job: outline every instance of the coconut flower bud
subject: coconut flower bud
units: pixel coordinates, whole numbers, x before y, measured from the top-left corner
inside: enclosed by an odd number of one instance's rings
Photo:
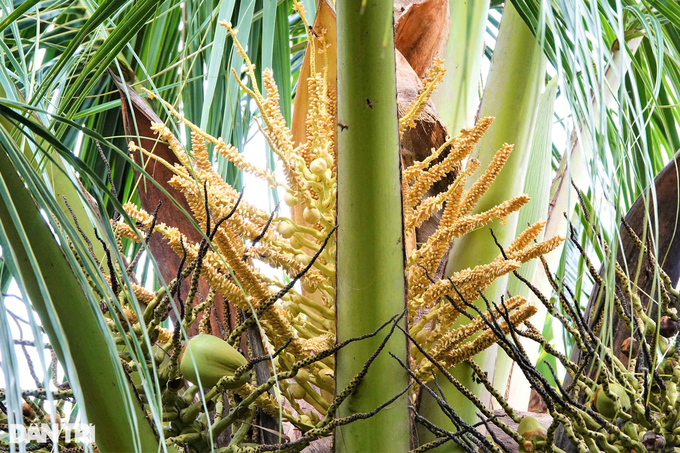
[[[426,330],[422,329],[416,334],[414,338],[416,342],[420,345],[424,345],[426,343],[427,339],[427,334],[428,332]]]
[[[303,219],[309,224],[314,225],[318,223],[320,219],[320,214],[319,209],[306,207],[303,212]]]
[[[638,356],[639,350],[639,346],[638,342],[634,338],[628,337],[621,343],[621,350],[626,356],[630,355],[634,358]]]
[[[316,158],[310,165],[310,171],[316,175],[320,177],[326,172],[328,166],[326,160],[323,158]]]
[[[286,221],[283,221],[278,224],[277,229],[280,235],[286,239],[290,239],[293,235],[295,232],[295,228],[290,222]]]
[[[320,383],[324,385],[327,387],[333,387],[335,382],[333,371],[329,369],[323,368],[318,374],[318,379],[322,382]]]
[[[674,321],[671,317],[667,316],[662,316],[660,320],[659,328],[659,332],[662,337],[668,338],[672,337],[677,334],[680,327],[678,321]]]
[[[297,375],[293,378],[299,383],[304,383],[309,381],[310,377],[309,373],[306,368],[303,368],[299,369]]]
[[[290,385],[289,385],[287,390],[290,396],[295,399],[303,399],[306,394],[306,390],[300,385],[298,383],[294,383]]]
[[[317,287],[311,284],[309,284],[307,280],[303,279],[301,285],[304,291],[309,294],[316,292],[317,288]]]
[[[240,367],[247,364],[247,360],[234,348],[225,341],[212,335],[200,334],[190,339],[182,352],[180,359],[180,371],[185,378],[193,383],[197,384],[200,377],[201,386],[209,388],[215,386],[222,377],[229,376],[234,376],[235,371]],[[250,378],[250,372],[246,372],[235,382],[226,385],[226,389],[233,389],[243,386]]]
[[[604,417],[610,419],[616,416],[617,412],[617,406],[616,401],[612,400],[606,393],[602,385],[600,385],[597,389],[593,397],[591,407]],[[621,385],[613,383],[609,383],[610,392],[616,397],[618,397],[618,402],[622,411],[626,412],[630,410],[631,404],[629,395]]]
[[[290,192],[286,192],[284,195],[284,202],[290,207],[296,206],[299,202],[299,200],[294,194]]]
[[[295,256],[295,260],[299,263],[306,266],[311,261],[311,257],[303,253],[302,253]]]

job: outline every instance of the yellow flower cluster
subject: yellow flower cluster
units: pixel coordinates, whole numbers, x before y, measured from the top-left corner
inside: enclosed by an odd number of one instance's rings
[[[513,146],[506,144],[501,147],[480,177],[467,187],[468,179],[478,170],[480,163],[469,156],[493,122],[493,118],[483,118],[470,129],[463,129],[457,137],[451,138],[424,160],[404,169],[402,174],[404,219],[406,243],[413,243],[416,229],[438,212],[442,213],[437,229],[425,242],[407,251],[408,302],[410,333],[429,354],[446,366],[452,366],[466,360],[495,342],[495,336],[477,316],[472,322],[459,327],[454,326],[462,310],[468,311],[465,302],[471,303],[496,279],[518,269],[521,264],[551,251],[563,241],[558,236],[539,243],[532,243],[544,228],[545,222],[538,222],[527,229],[509,246],[505,257],[500,256],[495,261],[456,273],[449,279],[441,279],[438,275],[445,265],[452,241],[495,220],[501,220],[519,209],[530,200],[526,195],[516,196],[485,211],[475,212],[476,205],[497,177],[511,154]],[[510,319],[513,324],[523,323],[537,310],[525,300],[518,297],[508,301],[506,305],[511,312]],[[431,380],[432,363],[414,348],[412,352],[412,365],[422,380]],[[434,184],[456,169],[461,169],[447,190],[432,197],[423,198]],[[426,103],[429,97],[428,80],[415,102]],[[412,117],[400,123],[400,132],[414,125]],[[435,84],[440,76],[436,65],[430,77]],[[485,315],[499,320],[500,313],[492,312]],[[419,111],[417,106],[410,106],[409,113]],[[499,323],[507,333],[508,327],[504,321]],[[477,315],[470,310],[468,314]]]
[[[236,76],[237,82],[258,106],[263,134],[281,165],[286,181],[277,181],[272,173],[247,161],[238,150],[188,121],[170,104],[164,103],[171,115],[191,130],[191,150],[185,150],[163,123],[152,126],[159,138],[169,143],[179,162],[174,166],[132,143],[128,147],[172,169],[173,176],[169,183],[185,196],[196,224],[205,226],[209,214],[212,225],[234,212],[214,233],[199,273],[217,294],[248,313],[257,312],[268,346],[280,347],[292,338],[291,343],[276,361],[278,368],[288,369],[292,363],[335,345],[335,259],[337,246],[332,232],[336,224],[336,129],[337,125],[335,92],[329,88],[327,69],[317,72],[315,58],[326,58],[324,32],[312,33],[305,21],[309,40],[310,74],[306,81],[309,93],[304,143],[296,144],[280,110],[278,90],[270,69],[261,73],[266,96],[260,91],[253,66],[229,23],[223,22],[245,64],[248,85]],[[474,212],[477,203],[497,177],[513,148],[505,144],[475,183],[466,185],[481,164],[469,156],[494,119],[482,118],[476,125],[449,139],[424,160],[402,170],[405,236],[413,238],[415,229],[439,212],[443,213],[437,229],[424,244],[407,251],[408,303],[410,332],[435,359],[449,366],[465,361],[497,340],[478,316],[466,325],[453,327],[467,301],[471,302],[497,278],[518,269],[520,264],[550,251],[560,243],[560,237],[534,244],[544,224],[540,222],[525,230],[507,250],[507,257],[459,272],[447,279],[437,275],[454,239],[514,212],[529,200],[523,194],[482,212]],[[294,209],[293,219],[269,214],[239,199],[241,194],[218,175],[208,156],[207,144],[238,168],[267,182],[273,188],[283,188],[285,203]],[[303,383],[307,401],[321,412],[328,406],[333,383],[328,374],[335,364],[333,356],[309,366],[310,379],[318,388]],[[400,134],[414,127],[433,90],[442,78],[444,70],[441,61],[437,60],[413,103],[399,122]],[[187,267],[197,263],[201,244],[190,242],[182,231],[160,223],[153,230],[164,237],[178,255],[186,254]],[[536,311],[524,299],[517,297],[506,301],[512,324],[522,323]],[[311,269],[301,277],[302,289],[292,288],[282,299],[270,304],[275,293],[304,270],[318,252]],[[129,203],[124,209],[143,231],[150,228],[153,216]],[[429,380],[433,364],[416,352],[411,365],[422,379]],[[424,199],[432,186],[454,170],[458,176],[445,192]],[[118,223],[118,233],[135,241],[145,236],[130,225]],[[257,400],[267,410],[278,413],[281,405],[266,395]],[[280,279],[262,271],[262,264],[281,271]],[[146,302],[151,295],[135,287],[137,298]],[[246,385],[237,391],[245,397],[253,388]],[[303,6],[295,1],[295,7],[305,22]],[[210,298],[199,308],[210,314]],[[487,316],[498,319],[501,315],[493,310]]]

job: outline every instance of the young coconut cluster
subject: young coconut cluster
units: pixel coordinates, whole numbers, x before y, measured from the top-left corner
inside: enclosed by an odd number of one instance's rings
[[[136,285],[133,289],[138,300],[148,303],[144,318],[147,331],[160,346],[158,356],[162,375],[171,381],[185,378],[194,384],[213,388],[203,397],[212,404],[223,404],[224,391],[233,392],[246,408],[258,407],[299,427],[309,439],[329,434],[339,421],[333,417],[338,406],[360,381],[341,392],[335,389],[333,352],[342,345],[335,345],[335,301],[336,149],[335,93],[328,87],[326,72],[316,70],[315,57],[326,57],[323,31],[310,32],[301,3],[294,6],[305,22],[310,46],[309,108],[306,123],[306,141],[296,145],[280,111],[278,92],[271,71],[265,70],[262,76],[266,97],[260,91],[253,66],[229,23],[224,23],[245,63],[247,82],[235,79],[257,105],[264,134],[285,175],[285,181],[278,181],[273,174],[247,161],[236,149],[189,122],[170,104],[161,100],[171,115],[191,130],[191,150],[186,150],[163,123],[151,127],[173,151],[179,163],[173,165],[131,142],[130,150],[156,160],[174,172],[169,184],[185,196],[197,225],[205,225],[205,241],[193,243],[184,232],[156,221],[156,216],[128,203],[125,211],[137,224],[133,226],[120,221],[113,224],[119,234],[137,242],[160,233],[185,263],[176,280],[169,285],[171,298],[163,292],[153,294]],[[524,262],[548,252],[560,244],[560,237],[534,244],[543,224],[532,225],[509,246],[510,257],[457,273],[450,278],[437,277],[453,239],[513,213],[529,200],[526,196],[515,197],[485,212],[475,213],[476,204],[503,167],[513,147],[506,144],[472,185],[465,186],[480,164],[468,156],[493,121],[489,117],[445,143],[424,160],[403,169],[404,216],[407,240],[409,329],[423,350],[413,349],[412,371],[423,379],[431,379],[435,362],[451,366],[467,359],[498,341],[481,316],[473,317],[463,307],[463,301],[483,291],[493,280],[518,268]],[[210,163],[208,145],[240,169],[285,190],[284,200],[293,210],[292,218],[266,213],[242,200],[242,194],[223,180]],[[197,387],[189,388],[168,428],[171,443],[206,441],[203,428],[195,425],[203,404],[193,400]],[[271,355],[267,363],[273,378],[256,388],[251,370],[260,359],[247,360],[237,349],[247,328],[258,325]],[[208,321],[216,294],[244,312],[247,319],[222,339],[210,336]],[[400,133],[412,128],[444,72],[441,61],[436,61],[417,96],[400,120]],[[190,275],[192,284],[186,301],[180,301],[180,321],[171,336],[159,327],[172,299],[178,295],[178,283]],[[505,304],[512,313],[502,321],[504,332],[528,319],[536,310],[522,298],[512,298]],[[415,229],[439,211],[444,212],[437,228],[426,243],[417,246],[413,241]],[[424,199],[432,185],[454,171],[458,175],[446,192]],[[185,346],[178,326],[188,331],[200,312],[204,315],[197,335]],[[195,301],[199,277],[208,283],[211,292],[205,300]],[[210,436],[218,434],[233,419],[225,418],[212,425]],[[261,272],[261,264],[283,271],[280,279]],[[473,320],[455,329],[453,324],[462,312]],[[501,320],[503,313],[490,309],[483,315]],[[276,398],[266,392],[276,386]],[[140,326],[130,319],[133,330]]]

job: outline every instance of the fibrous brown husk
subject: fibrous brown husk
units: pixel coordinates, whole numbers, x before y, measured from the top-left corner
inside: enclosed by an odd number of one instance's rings
[[[394,5],[395,11],[395,45],[409,63],[419,77],[423,78],[427,71],[431,67],[435,57],[443,55],[449,35],[449,0],[427,0],[413,1],[396,0]]]

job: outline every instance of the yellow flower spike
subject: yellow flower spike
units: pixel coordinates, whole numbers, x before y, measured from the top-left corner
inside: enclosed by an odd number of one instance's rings
[[[448,137],[445,143],[436,150],[433,149],[431,154],[422,161],[417,161],[402,171],[402,180],[404,184],[410,184],[414,182],[416,178],[420,176],[423,171],[445,150],[448,145],[454,148],[458,140],[462,139],[462,134],[453,138]]]
[[[245,64],[247,81],[235,77],[242,90],[257,104],[262,119],[257,121],[274,154],[280,159],[286,180],[278,183],[273,174],[246,161],[236,148],[198,128],[162,99],[172,116],[191,129],[191,151],[188,155],[164,125],[154,125],[154,130],[171,145],[182,165],[158,161],[172,170],[171,186],[183,194],[198,225],[205,226],[206,202],[214,220],[223,218],[234,208],[241,193],[222,179],[212,165],[207,152],[208,144],[238,168],[268,182],[271,187],[284,187],[286,204],[299,208],[301,225],[258,209],[241,199],[234,215],[220,226],[204,259],[200,274],[215,293],[249,313],[285,286],[286,278],[269,277],[260,271],[259,263],[282,270],[289,279],[300,273],[336,222],[337,114],[335,90],[327,84],[328,63],[317,73],[316,59],[328,60],[324,30],[309,27],[302,4],[296,0],[293,8],[301,14],[311,48],[310,73],[307,79],[308,103],[303,144],[296,145],[281,112],[279,92],[271,70],[263,69],[261,89],[256,82],[254,68],[230,23],[223,22]],[[469,155],[493,122],[493,118],[486,118],[442,144],[426,158],[402,170],[404,224],[407,236],[429,219],[440,217],[438,228],[418,250],[415,244],[407,250],[408,304],[409,322],[423,347],[448,366],[460,362],[497,341],[479,319],[461,327],[452,327],[460,312],[443,296],[448,296],[462,308],[463,302],[448,280],[438,280],[438,272],[453,240],[515,211],[529,200],[526,196],[515,197],[487,211],[472,215],[475,205],[502,168],[511,147],[503,147],[483,174],[466,193],[466,182],[481,164]],[[312,268],[300,279],[307,296],[293,289],[258,316],[267,344],[277,347],[294,338],[278,362],[284,370],[296,361],[331,347],[335,342],[334,317],[336,243],[332,237]],[[543,226],[538,224],[523,232],[507,250],[508,257],[456,273],[451,279],[465,300],[474,301],[495,279],[518,268],[521,263],[555,249],[561,237],[534,244]],[[437,60],[412,104],[400,121],[400,133],[413,125],[443,74],[442,62]],[[324,382],[322,388],[331,393],[335,383],[332,376],[333,358],[329,357],[322,364],[310,365],[311,381],[305,384],[306,401],[322,409],[327,404],[309,384]],[[200,245],[187,240],[180,230],[160,224],[155,227],[178,255],[186,251],[188,266],[196,262]],[[507,301],[513,324],[521,322],[535,309],[519,297]],[[125,209],[145,230],[150,227],[153,216],[128,204]],[[256,403],[277,417],[281,406],[264,394]],[[418,355],[414,369],[426,380],[433,365]],[[453,181],[443,193],[430,193],[434,184],[454,174]],[[121,223],[117,230],[123,236],[139,240],[137,230]],[[134,287],[138,300],[147,301],[153,294]],[[255,388],[247,384],[238,391],[247,397]],[[284,410],[284,419],[296,420]],[[293,399],[291,407],[299,407]]]
[[[493,117],[486,117],[477,122],[473,128],[462,130],[459,136],[444,143],[435,154],[439,154],[450,145],[453,145],[448,155],[440,162],[434,164],[430,167],[423,170],[413,178],[414,182],[409,185],[405,193],[404,197],[406,201],[405,206],[413,207],[417,200],[421,197],[431,188],[433,184],[442,179],[449,173],[454,170],[459,163],[472,152],[474,148],[493,121]]]
[[[518,210],[529,201],[529,197],[525,195],[522,195],[512,198],[482,213],[462,217],[457,220],[449,227],[439,228],[429,239],[425,246],[414,253],[410,262],[414,262],[419,259],[430,258],[438,255],[437,251],[441,248],[443,243],[447,249],[452,240],[480,227],[481,227],[494,220],[503,220],[509,214]]]
[[[248,255],[266,263],[272,267],[283,269],[289,275],[295,275],[299,273],[303,270],[304,266],[297,261],[294,256],[284,254],[263,246],[258,246],[248,250]],[[316,286],[327,279],[316,269],[312,268],[302,278],[303,282],[308,281],[311,286]]]
[[[131,283],[134,294],[138,301],[147,304],[151,303],[155,298],[156,294],[137,284]]]
[[[192,153],[196,166],[200,169],[204,171],[209,171],[212,167],[205,142],[205,137],[197,131],[191,129],[191,141]]]
[[[485,172],[470,188],[466,193],[461,208],[461,215],[467,215],[472,211],[479,200],[486,192],[502,169],[510,155],[513,149],[513,145],[504,144],[497,152]]]
[[[446,332],[442,337],[437,339],[437,344],[430,350],[430,354],[435,358],[440,357],[460,345],[464,341],[474,334],[487,328],[486,324],[481,316],[476,316],[472,321],[451,331]],[[506,302],[506,306],[509,312],[525,304],[526,300],[520,297],[513,297]],[[501,313],[497,310],[490,311],[485,311],[484,316],[487,320],[501,318]]]
[[[312,355],[323,351],[335,345],[335,335],[328,333],[309,339],[304,342],[302,347],[303,351],[309,355]]]
[[[484,330],[482,334],[477,337],[471,342],[465,343],[461,346],[453,348],[441,357],[437,357],[445,367],[449,368],[467,360],[496,343],[497,339],[496,335],[490,330]],[[510,321],[513,326],[517,326],[535,314],[537,310],[535,306],[530,304],[525,304],[510,315]],[[417,373],[418,376],[425,381],[432,380],[432,375],[433,365],[428,361],[422,364]],[[501,330],[506,334],[509,333],[510,329],[506,321],[499,322]]]
[[[428,71],[428,73],[416,97],[409,106],[406,112],[399,120],[399,131],[401,137],[406,130],[416,126],[416,121],[426,106],[433,92],[442,79],[446,70],[441,59],[435,58],[432,66]]]
[[[472,269],[466,269],[462,271],[454,273],[451,280],[462,294],[467,298],[476,299],[479,290],[483,290],[498,277],[505,275],[520,267],[520,262],[512,260],[504,260],[483,265],[479,265]],[[429,287],[422,295],[420,299],[421,307],[428,307],[433,305],[437,301],[446,295],[451,296],[457,303],[462,304],[451,283],[446,279],[442,279]]]
[[[413,268],[413,272],[409,275],[409,291],[418,296],[430,284],[423,269],[417,269],[416,266],[422,266],[430,273],[434,272],[447,252],[452,241],[457,238],[494,220],[502,220],[511,213],[516,211],[530,200],[525,194],[511,199],[483,213],[463,217],[457,220],[450,226],[440,226],[430,237],[424,246],[412,253],[408,260],[408,265]]]
[[[561,244],[564,240],[564,238],[556,236],[547,240],[530,246],[522,250],[514,252],[510,255],[508,255],[509,258],[517,260],[523,263],[539,257],[551,252]]]
[[[171,149],[181,164],[188,168],[190,165],[190,160],[183,148],[181,144],[164,124],[160,123],[151,123],[151,130],[155,132],[159,137],[159,138],[168,143]]]
[[[136,145],[134,142],[130,141],[128,144],[128,150],[132,152],[137,151],[145,155],[151,159],[155,160],[170,170],[174,173],[178,175],[182,175],[178,168],[168,162],[162,158]],[[143,166],[143,162],[141,165]]]
[[[435,196],[426,198],[422,200],[416,209],[408,214],[405,219],[405,229],[410,230],[414,228],[419,228],[422,224],[443,207],[444,203],[450,195],[456,188],[456,184],[454,183],[449,186],[448,190]]]
[[[261,117],[265,124],[265,137],[269,143],[272,150],[281,160],[284,172],[291,188],[300,194],[305,192],[304,180],[297,170],[296,166],[290,162],[294,149],[291,132],[287,127],[277,103],[273,101],[278,97],[278,90],[270,102],[266,101],[260,92],[254,72],[254,67],[236,36],[231,24],[222,20],[219,25],[225,26],[231,35],[238,53],[242,57],[247,69],[247,74],[253,88],[246,86],[232,67],[236,82],[253,100],[259,108]],[[276,85],[273,80],[273,76],[267,76],[267,86],[273,89]]]
[[[156,340],[156,343],[161,344],[165,344],[169,342],[172,338],[173,332],[166,328],[158,327],[156,329],[159,333],[159,334]]]
[[[534,240],[538,237],[545,226],[546,222],[542,220],[540,220],[531,225],[521,233],[517,237],[511,244],[510,246],[505,249],[505,253],[509,255],[514,253],[514,252],[522,250],[530,244]]]
[[[458,219],[460,211],[461,202],[468,177],[478,169],[480,164],[478,160],[474,159],[470,159],[467,164],[465,170],[461,172],[458,178],[460,178],[460,182],[456,182],[457,186],[455,191],[451,193],[450,197],[446,200],[446,205],[441,218],[440,225],[444,226],[451,225]]]
[[[136,243],[140,243],[143,239],[138,234],[133,228],[121,221],[116,222],[112,220],[111,223],[112,227],[116,229],[119,234],[128,239]]]

